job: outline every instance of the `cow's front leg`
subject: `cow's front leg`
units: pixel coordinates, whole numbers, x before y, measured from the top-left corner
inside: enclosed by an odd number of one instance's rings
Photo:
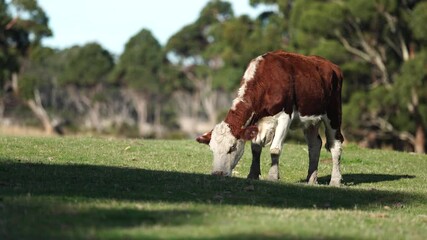
[[[260,173],[261,175],[260,164],[260,156],[262,151],[262,147],[258,144],[254,143],[251,143],[252,157],[252,161],[250,171],[247,177],[249,179],[259,179]]]
[[[304,134],[306,141],[308,145],[309,157],[309,167],[307,176],[306,181],[307,179],[308,184],[317,184],[318,163],[319,161],[320,152],[322,144],[322,141],[318,133],[318,125],[314,126],[312,125],[304,129]]]
[[[274,181],[279,179],[280,178],[279,173],[279,160],[285,138],[289,129],[291,123],[291,119],[290,115],[285,113],[286,112],[282,112],[278,117],[277,127],[276,128],[274,137],[270,148],[271,160],[271,166],[268,175],[268,179]]]

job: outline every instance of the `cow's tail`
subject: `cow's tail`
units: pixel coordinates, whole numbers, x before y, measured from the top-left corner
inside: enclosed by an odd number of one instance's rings
[[[327,142],[324,147],[329,151],[332,143],[331,140],[338,140],[342,142],[345,140],[341,132],[342,114],[342,101],[341,96],[343,80],[343,74],[338,66],[334,65],[332,70],[331,79],[332,89],[331,98],[327,108],[327,115],[330,121],[330,126],[335,132],[334,136],[327,137]]]

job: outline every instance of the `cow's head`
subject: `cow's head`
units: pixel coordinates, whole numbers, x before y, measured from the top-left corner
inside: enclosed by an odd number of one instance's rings
[[[245,141],[255,138],[258,132],[258,128],[255,126],[250,126],[242,129],[240,134],[238,137],[234,137],[228,124],[224,122],[220,122],[222,123],[217,124],[214,129],[210,132],[204,134],[196,139],[200,143],[204,143],[209,145],[212,151],[214,156],[213,165],[213,169],[212,174],[216,175],[231,176],[233,170],[244,153]]]

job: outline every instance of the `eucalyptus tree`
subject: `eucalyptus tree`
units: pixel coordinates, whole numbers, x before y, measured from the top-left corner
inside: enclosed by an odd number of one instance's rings
[[[55,86],[55,81],[58,73],[56,70],[56,52],[54,49],[38,46],[37,47],[33,47],[28,56],[24,59],[20,61],[20,68],[19,81],[17,81],[17,92],[21,98],[31,110],[41,123],[46,133],[50,134],[53,133],[57,124],[57,116],[53,113],[48,111],[46,107],[49,103],[49,95],[51,95]],[[13,75],[13,77],[17,77],[17,75]]]
[[[151,119],[156,115],[160,115],[151,113],[158,107],[152,107],[156,103],[166,84],[162,79],[164,78],[162,70],[164,66],[168,64],[160,44],[148,29],[142,29],[126,43],[124,51],[120,57],[110,77],[111,81],[124,87],[127,93],[132,100],[136,112],[138,116],[138,128],[141,136],[147,136],[154,133]]]
[[[14,0],[10,1],[0,0],[0,72],[0,81],[4,82],[11,79],[11,74],[19,72],[19,61],[27,56],[32,46],[40,45],[42,39],[51,36],[52,33],[48,25],[48,18],[43,9],[38,6],[37,1],[33,0]]]
[[[212,47],[218,40],[214,30],[220,25],[224,24],[235,16],[229,2],[216,0],[209,2],[201,11],[196,21],[184,27],[170,38],[166,46],[166,51],[181,69],[189,83],[186,89],[178,89],[175,92],[175,99],[179,109],[178,114],[181,127],[185,131],[192,133],[201,131],[200,121],[205,115],[208,120],[207,126],[211,125],[216,121],[218,113],[219,106],[224,105],[224,100],[227,101],[227,97],[219,91],[221,87],[215,88],[214,78],[212,72],[214,70],[219,69],[224,65],[221,56],[213,54]]]
[[[413,38],[410,46],[410,59],[403,63],[395,80],[395,86],[391,94],[398,97],[392,98],[397,107],[397,113],[391,117],[392,125],[409,132],[409,138],[414,147],[415,152],[422,153],[426,153],[427,109],[427,34],[427,30],[424,25],[427,21],[427,2],[424,1],[416,5],[410,15],[408,21]]]
[[[30,58],[39,54],[38,50],[42,39],[52,35],[52,33],[48,25],[48,18],[43,9],[38,5],[36,0],[16,0],[8,1],[0,0],[0,84],[3,88],[5,84],[11,86],[6,88],[11,90],[16,94],[22,92],[26,92],[22,96],[27,104],[37,117],[41,119],[46,131],[52,131],[51,127],[41,117],[44,115],[37,104],[38,95],[39,81],[30,80],[19,82],[21,77],[24,73],[25,67]],[[30,94],[29,87],[25,84],[28,83],[35,88]],[[34,48],[37,53],[33,54],[31,53]],[[3,101],[0,105],[3,105]]]
[[[112,55],[100,45],[97,43],[89,43],[82,46],[76,46],[63,50],[58,57],[58,61],[61,62],[61,71],[58,77],[58,84],[67,90],[67,96],[72,102],[76,112],[80,114],[87,114],[88,123],[86,124],[90,128],[95,128],[99,133],[102,129],[101,122],[101,107],[103,100],[109,97],[105,91],[108,80],[108,76],[113,69],[114,63]]]

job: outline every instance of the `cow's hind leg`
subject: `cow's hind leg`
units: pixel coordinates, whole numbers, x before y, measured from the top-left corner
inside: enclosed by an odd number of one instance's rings
[[[325,134],[327,139],[326,148],[331,152],[332,158],[332,170],[330,184],[332,186],[340,186],[342,178],[342,176],[340,170],[340,163],[342,151],[342,146],[343,138],[342,136],[339,128],[337,129],[332,128],[329,119],[323,119],[323,121],[325,125]]]
[[[262,147],[258,144],[254,143],[251,144],[252,156],[252,161],[250,171],[248,176],[246,177],[249,179],[259,179],[260,173],[261,175],[260,168],[260,156],[262,151]]]
[[[285,113],[286,112],[282,112],[278,118],[278,121],[273,140],[270,148],[271,160],[271,166],[268,175],[268,179],[271,180],[277,180],[280,178],[279,173],[279,160],[283,145],[283,143],[289,129],[291,123],[291,119],[290,115]]]
[[[331,178],[330,183],[331,186],[340,186],[342,178],[342,176],[340,170],[340,162],[342,150],[342,142],[339,140],[334,140],[330,150],[332,155],[332,162],[333,162]]]
[[[322,142],[320,137],[318,133],[319,126],[318,124],[316,125],[311,125],[304,129],[304,135],[308,145],[309,157],[309,165],[308,174],[306,179],[309,185],[310,184],[317,184],[318,163],[319,161],[320,151],[322,146]]]

